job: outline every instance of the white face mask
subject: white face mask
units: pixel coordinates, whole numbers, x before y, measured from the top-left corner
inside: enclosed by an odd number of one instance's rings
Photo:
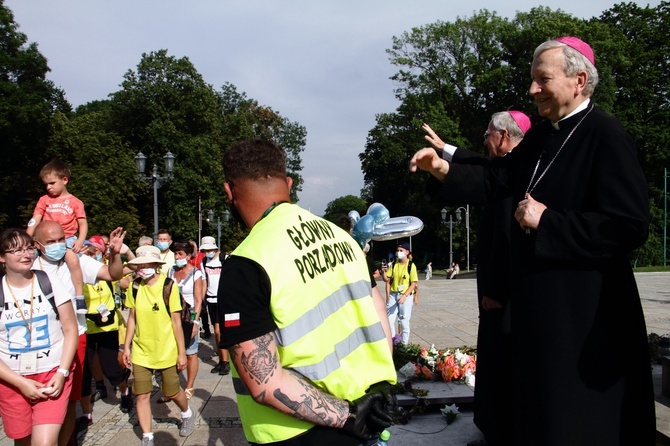
[[[188,260],[186,259],[176,259],[175,261],[175,265],[177,268],[181,268],[185,266],[188,262]]]
[[[152,277],[156,272],[155,268],[142,268],[137,271],[138,276],[146,280],[147,279]]]
[[[397,259],[400,260],[404,259],[406,256],[405,252],[401,251],[398,251],[396,254]]]

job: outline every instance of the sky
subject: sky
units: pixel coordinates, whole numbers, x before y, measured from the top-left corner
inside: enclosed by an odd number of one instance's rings
[[[548,6],[582,18],[598,16],[618,2],[611,0],[565,0],[561,2],[541,3],[528,0],[510,0],[503,2],[476,0],[461,2],[442,0],[273,0],[4,0],[20,29],[47,59],[51,71],[47,77],[62,89],[73,107],[95,100],[107,99],[109,94],[117,91],[128,69],[135,70],[143,54],[166,48],[171,56],[188,58],[206,81],[219,91],[226,81],[236,86],[238,91],[307,128],[307,143],[302,155],[304,186],[298,197],[301,206],[321,216],[330,201],[349,194],[359,196],[363,183],[359,154],[364,150],[368,132],[374,127],[376,114],[394,112],[398,104],[390,78],[398,69],[389,63],[386,51],[403,32],[438,21],[453,22],[457,17],[466,18],[483,9],[496,12],[499,16],[512,18],[518,10],[525,12],[536,6]],[[657,6],[660,0],[637,4]]]

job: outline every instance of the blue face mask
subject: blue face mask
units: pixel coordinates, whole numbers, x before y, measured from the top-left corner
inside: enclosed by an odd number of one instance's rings
[[[43,255],[48,259],[55,262],[60,261],[65,255],[67,247],[65,243],[55,243],[43,247],[44,251],[43,250]]]
[[[99,262],[102,262],[103,256],[101,253],[97,253],[95,256],[95,260]]]
[[[208,252],[206,255],[207,258],[211,260],[212,259],[214,258],[215,252]]]
[[[176,259],[175,261],[175,265],[177,268],[181,268],[185,266],[187,264],[188,260],[186,259]]]
[[[168,249],[170,245],[169,244],[168,242],[157,242],[156,247],[158,247],[160,251],[164,251]]]

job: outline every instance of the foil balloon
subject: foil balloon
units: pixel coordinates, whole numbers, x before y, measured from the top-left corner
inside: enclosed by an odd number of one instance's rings
[[[366,215],[361,217],[355,225],[351,233],[352,237],[359,243],[361,247],[364,247],[367,242],[372,238],[375,225],[374,218],[370,215]]]
[[[356,224],[360,219],[361,218],[359,212],[355,210],[353,210],[348,213],[348,216],[351,222],[351,227],[354,227]]]
[[[372,215],[374,219],[376,225],[382,224],[390,217],[388,209],[380,203],[373,203],[368,209],[366,215]]]
[[[382,241],[413,236],[421,232],[424,226],[422,221],[419,218],[410,216],[406,216],[404,217],[396,217],[387,219],[383,224],[377,225],[374,228],[372,240],[377,241]]]

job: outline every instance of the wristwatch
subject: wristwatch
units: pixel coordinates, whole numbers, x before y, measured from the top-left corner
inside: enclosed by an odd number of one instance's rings
[[[59,368],[57,371],[57,373],[61,373],[63,376],[67,378],[70,374],[70,371],[67,369],[63,368]]]

